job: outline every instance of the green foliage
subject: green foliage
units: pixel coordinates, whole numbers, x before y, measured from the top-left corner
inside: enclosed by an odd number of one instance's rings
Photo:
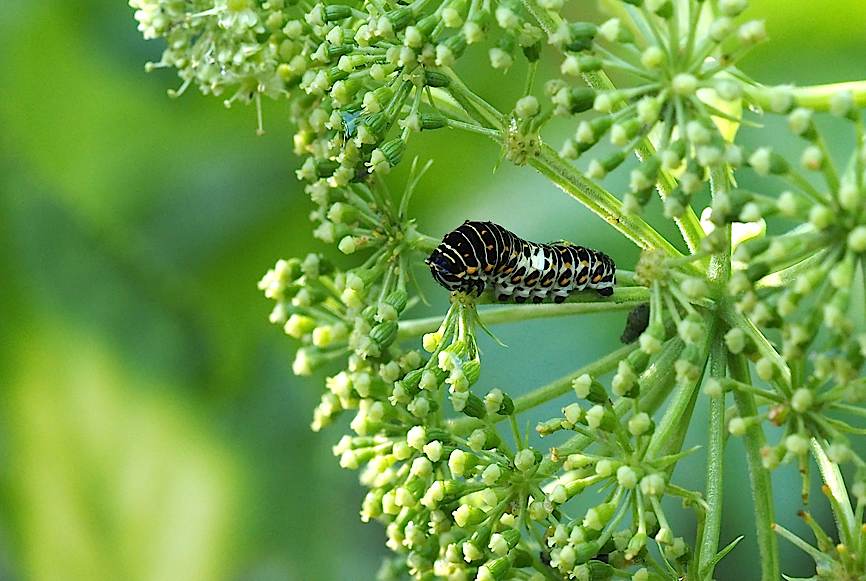
[[[362,263],[347,270],[316,254],[277,262],[258,285],[276,304],[269,318],[301,343],[292,368],[298,376],[341,361],[346,368],[328,378],[311,427],[318,432],[347,410],[356,413],[335,451],[343,468],[363,468],[361,482],[369,489],[360,516],[387,524],[387,546],[399,555],[382,569],[381,577],[472,579],[708,578],[733,544],[720,551],[726,435],[745,438],[763,579],[777,579],[781,569],[774,530],[775,522],[770,472],[782,463],[795,462],[803,478],[803,502],[808,502],[810,453],[816,457],[837,520],[840,549],[815,551],[818,577],[861,576],[864,529],[866,462],[848,441],[864,432],[851,417],[863,417],[866,334],[862,322],[866,260],[866,145],[860,109],[866,101],[863,82],[824,87],[763,86],[738,68],[748,51],[767,40],[763,21],[744,19],[747,0],[633,0],[606,3],[611,17],[598,23],[575,18],[559,0],[487,3],[458,1],[352,5],[238,1],[197,4],[132,0],[144,37],[167,37],[169,44],[157,66],[176,67],[186,87],[256,104],[261,122],[261,96],[289,99],[296,128],[294,150],[307,158],[297,173],[314,203],[315,236],[350,256],[369,249]],[[567,305],[507,307],[485,313],[502,321],[571,314],[576,303],[587,313],[649,303],[650,321],[635,343],[517,399],[497,388],[478,393],[484,367],[475,333],[486,317],[475,306],[490,299],[456,293],[442,323],[422,336],[423,353],[401,345],[426,330],[429,321],[404,319],[412,303],[413,266],[437,241],[419,232],[408,208],[424,172],[415,164],[396,199],[382,177],[400,165],[416,132],[457,129],[489,138],[512,164],[532,167],[642,249],[641,258],[607,301],[574,294]],[[485,46],[493,69],[510,69],[519,57],[527,60],[524,93],[504,112],[490,103],[458,65],[472,45]],[[709,405],[705,485],[702,492],[674,484],[675,467],[695,450],[683,447],[702,386]],[[576,400],[536,426],[539,437],[570,432],[569,438],[545,451],[520,430],[516,416],[565,393],[570,385]],[[774,115],[785,115],[799,163],[766,144],[743,143],[737,131]],[[827,112],[855,128],[842,171],[838,170],[816,115]],[[656,194],[682,235],[688,254],[641,216]],[[691,543],[676,535],[661,500],[676,497],[693,513],[697,530]],[[621,201],[600,182],[623,166],[633,152],[638,158]],[[856,502],[852,505],[837,466],[853,464]],[[555,127],[573,126],[557,153],[549,144]],[[708,195],[711,201],[699,220],[696,204]],[[770,445],[764,425],[781,428]],[[557,63],[559,75],[540,67],[541,62]],[[595,493],[587,508],[572,502]],[[495,424],[508,420],[511,440]],[[768,234],[767,219],[784,219]]]
[[[332,359],[312,380],[291,379],[285,371],[298,342],[274,340],[275,329],[260,324],[265,303],[250,284],[280,251],[301,257],[314,247],[347,273],[388,240],[346,236],[325,212],[315,217],[318,236],[335,236],[331,250],[308,238],[308,203],[286,173],[287,157],[285,117],[296,90],[262,102],[263,137],[254,137],[255,115],[249,108],[224,112],[218,100],[165,101],[166,71],[144,84],[138,68],[159,46],[142,41],[123,4],[49,1],[42,3],[0,3],[0,85],[5,91],[0,103],[0,275],[0,374],[4,379],[0,500],[4,503],[0,577],[65,579],[132,578],[201,572],[198,578],[335,579],[371,577],[383,548],[380,525],[357,523],[358,491],[327,454],[355,413],[343,413],[322,436],[305,429],[317,390],[300,388],[347,370],[345,358]],[[385,177],[396,212],[415,157],[434,159],[404,217],[417,218],[412,244],[419,249],[467,217],[492,218],[537,241],[563,237],[603,249],[618,259],[621,287],[611,302],[579,300],[554,309],[550,305],[478,306],[479,316],[510,348],[502,348],[474,329],[483,369],[476,383],[456,398],[442,387],[434,398],[456,431],[488,421],[514,451],[513,416],[523,442],[542,452],[559,446],[586,422],[603,393],[629,414],[613,387],[626,394],[639,345],[614,346],[626,312],[654,292],[622,273],[637,264],[639,251],[607,224],[621,220],[631,237],[653,236],[630,217],[598,205],[600,186],[626,202],[636,162],[629,156],[599,184],[583,178],[591,160],[605,161],[613,150],[607,137],[574,162],[577,174],[550,154],[567,154],[581,121],[603,116],[590,111],[539,122],[558,105],[541,87],[563,62],[544,42],[530,97],[526,92],[528,63],[518,42],[502,38],[492,3],[491,40],[469,45],[453,68],[459,80],[503,114],[517,113],[507,158],[538,170],[503,161],[496,128],[460,115],[459,104],[440,104],[440,117],[422,99],[423,136],[412,131],[400,162]],[[638,407],[657,406],[659,413],[638,412],[625,426],[629,446],[649,434],[691,454],[676,459],[661,504],[671,530],[701,551],[702,571],[712,568],[728,540],[746,536],[716,567],[716,578],[755,578],[759,541],[773,551],[772,537],[757,535],[753,524],[777,521],[781,570],[794,576],[855,577],[864,566],[841,540],[852,536],[861,492],[851,458],[836,468],[833,461],[866,452],[858,436],[830,440],[825,451],[809,446],[822,475],[812,470],[809,511],[799,523],[801,482],[798,433],[837,420],[860,428],[860,417],[821,396],[784,396],[777,386],[745,375],[745,358],[728,360],[729,374],[696,388],[676,385],[676,398],[654,404],[661,391],[640,395]],[[772,41],[755,47],[737,66],[765,82],[820,83],[858,77],[863,11],[857,2],[814,3],[755,0],[744,17],[765,18]],[[824,314],[838,321],[839,298],[818,310],[807,294],[785,318],[775,316],[792,305],[794,283],[768,279],[732,293],[784,361],[803,346],[795,340]],[[823,174],[797,164],[810,143],[792,138],[785,115],[743,113],[730,102],[732,119],[714,121],[750,155],[769,145],[821,192],[830,192]],[[416,303],[414,282],[389,350],[421,346],[420,336],[440,328],[447,298],[420,269],[421,251],[409,255],[430,306]],[[762,213],[771,245],[789,250],[780,233],[810,218],[799,209],[792,220],[765,199],[743,200],[731,196],[732,210]],[[841,176],[857,131],[849,121],[818,112],[813,116]],[[743,166],[736,171],[737,188],[779,200],[784,189],[801,196],[793,175],[763,177]],[[654,194],[640,216],[660,234],[649,246],[688,250]],[[767,450],[790,456],[771,475],[754,482],[758,503],[746,501],[750,473],[763,466],[762,446],[744,446],[763,432]],[[703,493],[694,502],[725,508],[707,515],[707,530],[720,518],[719,542],[693,528],[701,522],[691,500],[683,510],[672,486]],[[725,342],[754,358],[750,371],[774,372],[774,352],[750,353],[753,336],[745,325]],[[581,524],[589,509],[606,499],[598,481],[561,507]],[[192,523],[177,521],[204,498],[209,511],[191,540],[165,543],[165,531],[191,532]],[[848,373],[822,323],[806,354],[830,353],[833,375]],[[590,3],[569,3],[560,14],[598,27],[617,14],[594,14]],[[733,273],[752,260],[776,265],[774,254],[754,242],[734,256]],[[503,471],[503,484],[546,468],[550,457],[521,454],[522,471]],[[623,453],[615,446],[593,445],[583,452],[606,472]],[[837,87],[796,92],[799,106],[824,108]],[[679,290],[699,291],[705,260],[674,268],[690,281]],[[653,355],[652,367],[676,380],[677,349]],[[859,270],[851,283],[847,318],[860,326]],[[474,449],[462,447],[453,464],[475,482]],[[814,383],[831,365],[807,357],[803,376]],[[513,530],[491,531],[492,554],[515,540]],[[611,487],[629,483],[640,463],[610,473]],[[436,99],[449,97],[442,77],[424,74]],[[713,342],[705,374],[720,373],[720,343]],[[556,190],[551,181],[603,213],[604,221]],[[523,551],[492,559],[486,572],[497,574]],[[619,89],[637,86],[639,80],[613,70],[610,76]],[[837,253],[847,248],[836,223],[827,232]],[[611,565],[592,560],[587,568],[595,577],[610,575]],[[690,199],[696,213],[710,204],[706,188]],[[406,571],[402,550],[382,571]],[[520,120],[541,126],[540,140],[520,129]],[[663,418],[689,416],[685,434]],[[549,436],[526,438],[522,428],[536,424]],[[445,458],[432,465],[438,480],[448,476]],[[697,303],[685,301],[701,313],[713,307],[712,296]],[[392,320],[379,328],[370,339],[388,339]],[[703,236],[692,222],[680,220],[688,237]],[[564,75],[570,89],[600,91]],[[337,207],[333,215],[352,218],[353,209]],[[472,416],[454,412],[463,397]],[[628,513],[618,522],[624,531],[634,520]],[[784,335],[772,325],[791,318]],[[356,254],[336,258],[338,244]],[[343,201],[338,190],[324,208]],[[829,280],[846,279],[843,266]],[[644,371],[636,384],[653,383]],[[694,337],[691,320],[681,334]],[[387,142],[405,129],[396,124]],[[798,236],[789,248],[802,253]],[[839,260],[819,267],[836,271]],[[508,6],[523,19],[522,6]],[[814,167],[814,149],[804,158]]]

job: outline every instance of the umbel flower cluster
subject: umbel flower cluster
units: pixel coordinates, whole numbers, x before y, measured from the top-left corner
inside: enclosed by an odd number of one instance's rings
[[[327,374],[311,427],[318,432],[346,413],[350,431],[333,447],[342,467],[358,470],[367,491],[360,518],[382,523],[393,556],[382,565],[379,578],[474,580],[712,579],[719,562],[742,541],[758,547],[762,580],[775,581],[781,577],[778,538],[789,541],[813,558],[817,580],[866,580],[866,460],[861,436],[866,434],[866,134],[861,108],[866,104],[866,81],[814,87],[762,86],[739,69],[741,58],[766,38],[764,24],[748,17],[747,0],[610,0],[600,21],[580,20],[580,8],[558,0],[372,0],[322,4],[296,0],[130,0],[145,38],[165,38],[163,57],[147,68],[174,67],[186,88],[254,105],[262,131],[261,97],[287,102],[295,129],[294,150],[305,160],[296,171],[312,201],[313,236],[349,257],[336,267],[327,253],[279,260],[258,285],[274,306],[269,318],[298,344],[292,369],[296,375]],[[415,159],[404,184],[385,174],[406,160],[415,134],[433,130],[470,132],[487,137],[508,161],[538,172],[642,249],[636,265],[620,265],[612,297],[577,292],[561,304],[487,306],[494,298],[455,293],[445,317],[412,318],[423,260],[440,238],[418,231],[409,204],[428,166]],[[624,314],[623,345],[555,381],[528,391],[517,385],[490,386],[477,342],[496,323],[613,311]],[[727,441],[742,438],[748,465],[754,523],[744,523],[741,538],[721,538]],[[491,67],[525,77],[523,95],[506,111],[492,106],[460,59],[472,52],[485,54]],[[801,472],[803,506],[779,506],[773,499],[773,470],[791,463]],[[836,529],[826,532],[810,514],[809,484],[819,477]],[[703,488],[685,487],[676,467],[689,455],[703,459],[706,476]],[[669,240],[641,216],[653,204],[678,227],[682,240]],[[554,399],[561,410],[524,434],[520,415]],[[710,410],[699,448],[683,448],[698,406]],[[775,521],[798,511],[815,536],[812,545]],[[628,171],[628,190],[615,196],[603,186],[607,174]],[[787,124],[787,134],[764,139],[777,119]]]

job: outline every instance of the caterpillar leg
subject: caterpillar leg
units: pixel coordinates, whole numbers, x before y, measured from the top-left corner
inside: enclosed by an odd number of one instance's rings
[[[501,284],[497,281],[494,288],[494,293],[498,302],[509,302],[512,300],[512,296],[513,288],[506,285]]]
[[[612,295],[614,291],[613,287],[603,287],[605,288],[601,288],[597,289],[598,294],[604,297],[608,297]]]

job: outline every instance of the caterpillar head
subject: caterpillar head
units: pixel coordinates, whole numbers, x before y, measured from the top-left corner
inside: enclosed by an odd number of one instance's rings
[[[437,247],[425,261],[425,264],[430,268],[431,274],[436,282],[448,290],[453,291],[462,290],[463,282],[454,270],[456,266],[453,261],[449,259]]]

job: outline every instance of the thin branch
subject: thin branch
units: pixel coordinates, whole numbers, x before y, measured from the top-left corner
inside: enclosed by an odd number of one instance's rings
[[[627,310],[649,300],[649,290],[642,287],[626,287],[615,291],[611,297],[604,298],[594,294],[576,293],[570,296],[567,302],[557,304],[553,303],[543,304],[513,304],[479,312],[480,320],[486,324],[496,324],[535,319]],[[442,321],[442,317],[431,317],[419,319],[409,320],[399,322],[398,339],[405,339],[419,336],[424,333],[435,331]],[[480,303],[491,302],[492,294],[488,292],[477,301]]]
[[[775,522],[772,485],[769,471],[764,467],[761,452],[766,445],[766,439],[761,424],[757,422],[748,423],[744,439],[754,506],[756,530],[761,563],[761,581],[777,581],[780,577],[780,565],[777,538],[773,530]],[[741,417],[751,417],[758,414],[754,396],[750,393],[740,390],[734,390],[733,394],[738,412]],[[741,355],[735,355],[728,361],[731,377],[743,383],[750,384],[751,380],[746,359]]]

